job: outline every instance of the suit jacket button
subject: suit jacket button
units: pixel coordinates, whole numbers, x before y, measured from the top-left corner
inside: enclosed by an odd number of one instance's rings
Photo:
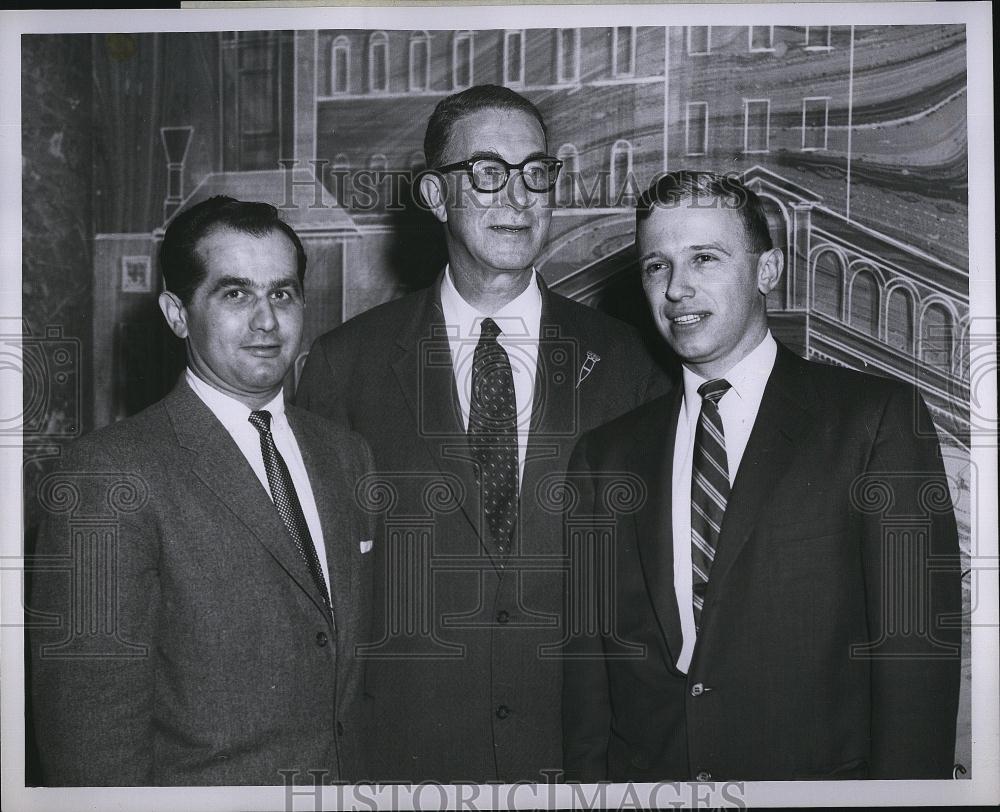
[[[509,622],[509,613],[505,610],[500,610],[497,614],[496,618],[497,622],[501,624],[505,624]]]
[[[690,692],[691,696],[696,697],[700,696],[705,690],[703,684],[699,682],[691,686]]]
[[[322,647],[326,646],[328,642],[328,635],[324,632],[321,631],[317,633],[315,638],[317,646]]]
[[[697,773],[695,777],[697,781],[702,782],[707,782],[712,780],[712,774],[708,771],[702,770]]]
[[[499,705],[495,711],[497,718],[501,719],[505,719],[509,716],[511,712],[509,708],[505,705]]]

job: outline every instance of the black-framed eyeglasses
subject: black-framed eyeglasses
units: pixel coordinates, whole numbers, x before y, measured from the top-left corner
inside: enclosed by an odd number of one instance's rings
[[[512,170],[520,170],[526,189],[535,192],[546,192],[551,190],[556,184],[563,161],[550,156],[528,158],[518,164],[511,164],[499,158],[490,157],[470,159],[438,167],[436,171],[447,172],[462,169],[466,171],[475,190],[490,193],[502,190],[508,182]]]

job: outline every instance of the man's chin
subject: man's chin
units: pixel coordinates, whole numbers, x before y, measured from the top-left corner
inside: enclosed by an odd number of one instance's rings
[[[259,392],[266,392],[281,386],[292,364],[275,363],[257,365],[253,368],[245,371],[241,378],[248,389]]]

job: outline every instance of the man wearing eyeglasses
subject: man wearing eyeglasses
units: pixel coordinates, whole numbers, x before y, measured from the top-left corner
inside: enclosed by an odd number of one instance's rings
[[[359,497],[384,514],[386,540],[374,550],[376,637],[361,655],[367,658],[366,691],[378,720],[371,732],[371,779],[381,781],[506,782],[555,780],[562,766],[560,730],[561,649],[566,638],[562,587],[568,576],[561,526],[561,485],[572,446],[581,432],[614,418],[665,389],[662,377],[631,327],[550,291],[533,265],[546,247],[560,162],[548,153],[546,126],[536,106],[515,92],[498,86],[477,86],[442,100],[431,115],[424,142],[428,171],[420,181],[421,196],[444,228],[449,262],[433,286],[356,317],[316,341],[303,372],[296,402],[361,432],[374,449],[379,480],[359,489]]]

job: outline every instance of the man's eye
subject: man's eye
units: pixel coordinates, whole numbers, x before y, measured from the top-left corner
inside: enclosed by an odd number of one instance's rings
[[[700,263],[704,263],[714,261],[715,257],[709,254],[700,254],[695,257],[696,262]]]
[[[642,269],[644,274],[652,275],[660,272],[668,268],[667,263],[657,262],[646,264]]]
[[[244,297],[245,295],[244,291],[237,289],[232,289],[225,292],[224,298],[231,300],[238,300]]]
[[[285,300],[291,298],[290,292],[286,290],[277,290],[272,292],[272,297],[281,300]]]

